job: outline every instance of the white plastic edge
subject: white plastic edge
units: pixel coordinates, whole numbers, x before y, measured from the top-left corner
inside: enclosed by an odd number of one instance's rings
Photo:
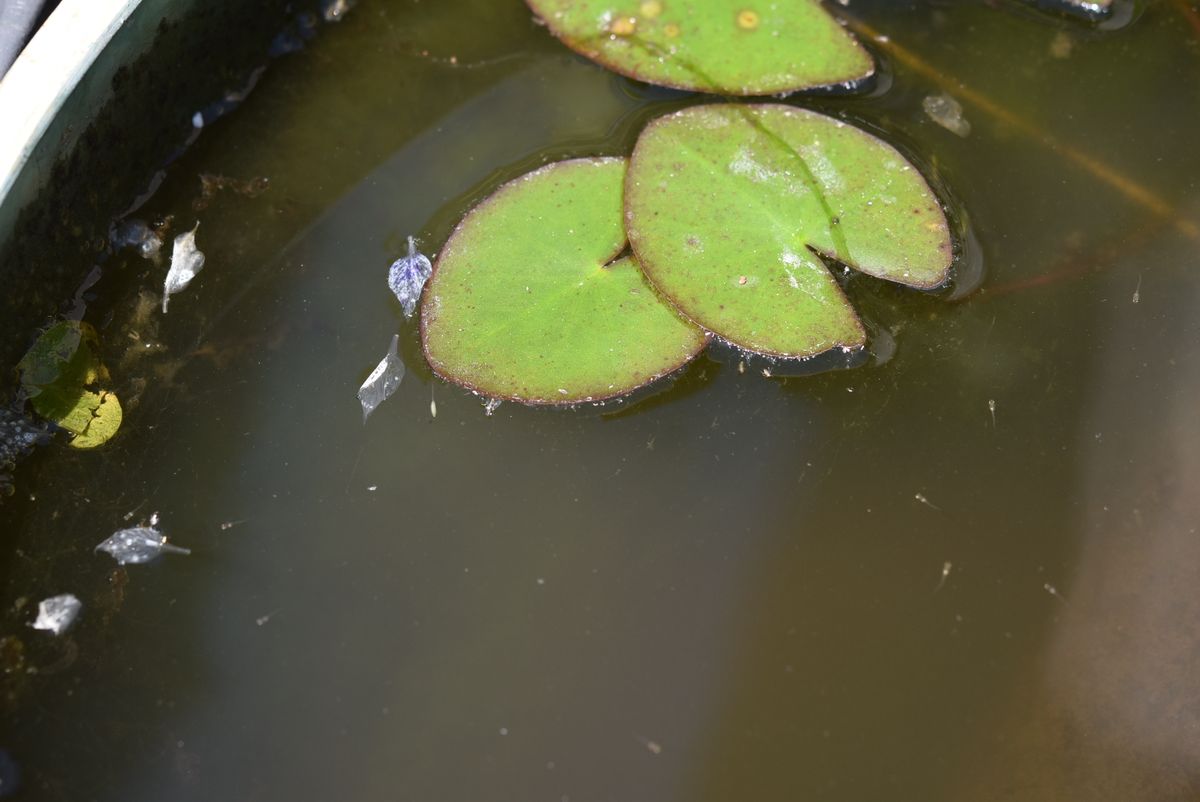
[[[63,0],[50,16],[0,82],[0,205],[5,198],[39,142],[71,93],[117,31],[140,4],[142,0]]]

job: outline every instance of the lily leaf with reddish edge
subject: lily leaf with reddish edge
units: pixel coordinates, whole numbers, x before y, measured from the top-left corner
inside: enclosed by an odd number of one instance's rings
[[[554,163],[507,183],[465,216],[440,252],[422,302],[422,342],[426,357],[436,374],[487,397],[509,399],[535,405],[567,405],[622,396],[682,367],[705,347],[707,336],[660,298],[631,257],[620,257],[627,245],[622,223],[622,189],[627,160],[603,157]]]
[[[719,104],[693,107],[652,121],[637,141],[626,182],[626,227],[634,251],[650,281],[689,318],[720,337],[748,350],[788,358],[813,356],[836,347],[853,348],[865,343],[863,326],[819,255],[879,278],[927,290],[946,282],[952,259],[952,245],[945,214],[925,179],[897,150],[871,134],[833,118],[786,105]]]
[[[873,75],[874,60],[817,0],[527,0],[528,5],[568,47],[612,70],[640,81],[689,90],[743,96],[778,94],[838,85],[852,85]]]

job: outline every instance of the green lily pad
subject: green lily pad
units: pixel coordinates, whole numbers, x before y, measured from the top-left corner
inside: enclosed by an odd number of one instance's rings
[[[785,357],[808,357],[836,347],[854,348],[865,342],[863,327],[818,254],[874,276],[918,288],[934,288],[946,280],[953,256],[947,221],[935,196],[919,172],[894,148],[862,130],[831,118],[789,106],[720,104],[694,107],[652,121],[637,141],[626,182],[626,224],[632,247],[648,277],[687,317],[720,337],[749,350]]]
[[[89,388],[108,376],[98,357],[98,336],[89,324],[73,321],[62,321],[52,326],[43,333],[18,364],[23,388],[35,410],[39,415],[73,434],[71,445],[80,448],[93,448],[107,441],[121,425],[123,414],[119,401],[113,393],[103,390],[95,391]]]
[[[681,367],[703,349],[707,337],[659,298],[632,258],[617,258],[627,246],[622,221],[622,186],[627,164],[626,159],[576,159],[549,165],[504,185],[462,220],[438,256],[422,305],[422,342],[428,362],[440,376],[486,396],[537,404],[572,404],[621,396]]]
[[[851,34],[823,9],[819,0],[526,0],[532,9],[568,47],[616,72],[646,82],[690,90],[737,95],[767,95],[856,82],[874,73],[874,61]]]

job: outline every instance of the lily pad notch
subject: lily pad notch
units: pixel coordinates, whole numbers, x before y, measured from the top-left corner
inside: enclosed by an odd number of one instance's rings
[[[421,339],[426,358],[435,373],[484,397],[540,405],[572,405],[621,397],[680,369],[704,349],[708,336],[662,299],[646,278],[634,256],[625,254],[627,242],[623,224],[622,202],[627,159],[595,158],[555,162],[505,184],[464,217],[439,253],[421,306]]]
[[[532,0],[525,1],[556,37],[573,50],[611,70],[637,80],[680,89],[740,96],[762,96],[833,87],[852,88],[874,75],[875,65],[870,53],[816,0]]]
[[[748,351],[789,359],[812,357],[838,347],[855,348],[865,345],[865,329],[820,256],[872,276],[919,289],[933,289],[946,282],[953,260],[952,238],[941,204],[920,173],[896,149],[867,132],[836,119],[784,104],[714,104],[692,107],[654,120],[638,137],[625,186],[625,221],[632,248],[648,278],[685,316],[713,334]]]

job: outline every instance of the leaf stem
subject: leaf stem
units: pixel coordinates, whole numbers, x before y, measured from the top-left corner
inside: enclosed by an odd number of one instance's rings
[[[1200,226],[1179,214],[1172,204],[1148,188],[1109,165],[1063,142],[1031,121],[1015,113],[985,94],[949,76],[914,53],[860,20],[848,16],[844,18],[851,29],[862,37],[871,41],[898,62],[997,120],[1065,158],[1076,166],[1113,188],[1132,202],[1170,222],[1175,229],[1190,239],[1200,241]],[[1200,14],[1195,24],[1200,25]]]

